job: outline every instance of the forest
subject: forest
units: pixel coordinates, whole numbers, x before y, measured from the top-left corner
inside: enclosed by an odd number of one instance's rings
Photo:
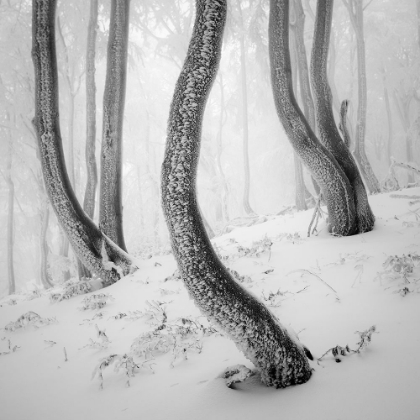
[[[420,340],[417,330],[420,284],[420,0],[113,0],[109,1],[5,0],[0,1],[0,216],[3,227],[0,236],[0,377],[1,412],[9,419],[36,418],[136,418],[140,414],[147,418],[267,418],[284,409],[285,418],[415,419],[420,409],[416,393],[420,362],[414,361]],[[195,396],[187,410],[183,395]]]

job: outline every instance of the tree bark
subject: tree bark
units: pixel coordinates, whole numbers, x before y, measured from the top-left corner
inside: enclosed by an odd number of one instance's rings
[[[101,165],[99,226],[104,233],[122,249],[126,252],[126,248],[123,231],[122,184],[121,180],[122,162],[122,148],[123,126],[126,84],[129,14],[130,0],[112,0],[109,36],[108,43],[107,69],[103,105],[103,125],[102,134]]]
[[[370,192],[375,194],[380,192],[380,185],[372,169],[369,161],[366,155],[365,148],[366,119],[367,109],[367,93],[366,70],[366,58],[364,32],[363,13],[363,0],[342,0],[348,10],[354,31],[356,35],[356,39],[358,71],[358,106],[356,132],[354,155]]]
[[[311,76],[316,106],[316,113],[319,136],[322,143],[334,156],[346,175],[353,189],[353,196],[356,208],[356,232],[360,233],[367,232],[373,229],[374,221],[374,216],[370,208],[365,188],[360,174],[355,161],[348,148],[342,140],[334,120],[332,105],[332,96],[328,80],[327,70],[328,56],[328,49],[330,38],[333,8],[333,0],[318,0],[315,23],[314,41],[311,60]]]
[[[84,197],[83,208],[87,215],[93,220],[95,208],[95,199],[98,179],[96,158],[95,154],[96,148],[96,87],[95,78],[96,36],[98,17],[98,0],[90,0],[90,15],[88,27],[86,62],[86,135],[85,156],[87,172],[87,176],[86,187]],[[78,266],[79,278],[88,278],[92,275],[79,260]]]
[[[269,34],[269,48],[272,86],[275,104],[279,118],[293,147],[309,170],[319,185],[326,202],[329,215],[329,231],[335,234],[345,236],[355,233],[355,208],[352,189],[348,179],[332,154],[319,142],[300,109],[293,93],[291,75],[291,65],[290,61],[288,23],[289,15],[289,2],[285,0],[270,0]]]
[[[220,58],[223,32],[226,16],[226,0],[197,0],[195,23],[186,59],[176,85],[169,117],[167,142],[162,170],[162,194],[163,208],[171,239],[172,248],[184,282],[195,302],[206,316],[223,330],[255,365],[261,373],[261,379],[268,386],[281,387],[306,382],[311,377],[311,370],[302,346],[294,341],[267,308],[233,279],[216,255],[207,236],[197,204],[196,185],[196,178],[199,155],[203,114],[208,95],[215,78]]]
[[[78,202],[70,183],[64,161],[64,156],[59,121],[57,64],[55,42],[55,23],[56,0],[33,0],[32,41],[32,55],[35,72],[35,113],[34,124],[36,131],[42,166],[43,176],[48,196],[59,221],[75,253],[88,269],[101,278],[102,285],[106,286],[115,282],[123,275],[128,274],[132,265],[130,257],[103,234],[86,214]]]

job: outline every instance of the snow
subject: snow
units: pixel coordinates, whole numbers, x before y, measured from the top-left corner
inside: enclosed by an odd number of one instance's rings
[[[9,420],[38,419],[169,419],[256,419],[281,418],[289,420],[322,419],[415,420],[420,414],[420,359],[417,352],[420,347],[420,286],[420,266],[416,265],[413,272],[406,275],[409,283],[405,283],[402,273],[387,271],[383,265],[389,256],[419,255],[420,245],[419,205],[409,205],[410,200],[391,198],[389,193],[368,197],[377,220],[373,232],[342,238],[328,235],[324,219],[318,228],[319,235],[306,238],[306,232],[313,210],[292,215],[270,217],[267,222],[237,229],[212,241],[227,266],[246,278],[242,284],[261,300],[272,292],[271,308],[285,327],[296,332],[301,342],[318,358],[334,346],[357,348],[361,333],[376,325],[370,345],[358,354],[340,356],[341,363],[336,363],[330,351],[319,363],[311,362],[315,372],[306,384],[277,390],[262,386],[256,374],[229,389],[220,373],[236,365],[253,366],[229,339],[216,333],[200,338],[202,353],[195,348],[189,349],[186,361],[182,354],[173,361],[172,352],[157,354],[129,378],[130,386],[126,386],[127,378],[123,365],[114,373],[114,364],[103,370],[103,390],[97,376],[91,380],[92,374],[102,360],[112,354],[123,355],[130,352],[131,344],[142,334],[155,330],[163,318],[150,307],[165,308],[168,325],[182,325],[181,319],[192,319],[206,326],[181,281],[171,278],[177,267],[172,255],[156,255],[139,263],[141,269],[103,290],[94,292],[107,294],[106,305],[99,309],[81,309],[89,294],[54,303],[47,297],[50,292],[34,293],[33,289],[1,299],[0,306],[0,418]],[[30,311],[47,320],[56,318],[57,322],[37,322],[37,327],[28,325],[9,332],[3,327]],[[252,249],[267,236],[272,242],[271,250],[263,249],[246,255],[244,249]],[[413,188],[396,194],[419,195],[420,188]],[[145,360],[134,354],[134,362],[140,366]],[[98,336],[98,330],[106,333],[110,343]],[[410,292],[403,297],[398,291],[408,286]],[[100,311],[104,316],[93,319]],[[162,336],[169,332],[163,327]],[[103,345],[91,346],[92,341]]]

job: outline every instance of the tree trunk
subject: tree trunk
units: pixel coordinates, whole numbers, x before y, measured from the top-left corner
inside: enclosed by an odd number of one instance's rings
[[[14,263],[14,207],[15,193],[14,184],[11,173],[12,169],[13,149],[13,142],[10,130],[10,116],[7,111],[7,116],[9,124],[8,132],[9,136],[7,160],[5,177],[8,188],[8,202],[7,225],[7,258],[9,294],[14,294],[16,291]]]
[[[305,198],[306,188],[304,183],[303,172],[302,164],[296,152],[293,152],[294,156],[294,166],[295,188],[295,203],[297,211],[302,211],[307,210],[306,202]],[[295,23],[290,25],[292,29],[291,44],[290,46],[291,52],[292,79],[293,83],[293,90],[296,96],[297,95],[298,65],[298,49],[296,37],[296,31],[294,29],[296,25],[296,17],[295,19]],[[302,87],[300,84],[301,97],[303,98],[302,91]]]
[[[216,163],[221,180],[222,188],[222,192],[221,196],[223,215],[223,219],[225,223],[229,221],[228,202],[228,186],[221,162],[222,149],[223,129],[226,117],[225,103],[224,96],[224,89],[223,78],[220,72],[220,110],[219,125],[219,129],[217,137],[217,142]]]
[[[48,256],[49,250],[47,240],[47,233],[49,218],[49,209],[48,204],[47,197],[42,197],[41,199],[42,203],[41,204],[40,217],[41,221],[40,226],[40,232],[39,241],[41,253],[40,258],[40,266],[39,270],[41,282],[45,289],[53,288],[53,284],[50,277],[48,273]]]
[[[96,97],[95,68],[95,62],[96,30],[98,19],[98,0],[90,0],[90,17],[88,27],[86,63],[86,135],[85,156],[87,171],[87,180],[83,204],[83,208],[87,215],[93,220],[95,208],[95,200],[98,178],[95,152],[96,148]],[[87,278],[91,277],[91,273],[79,262],[78,266],[79,278]]]
[[[329,214],[329,231],[335,234],[345,236],[355,233],[355,208],[352,189],[348,179],[332,154],[319,142],[304,116],[297,103],[292,88],[288,25],[289,2],[285,0],[271,0],[270,5],[269,32],[269,49],[272,85],[275,104],[279,118],[293,147],[303,162],[308,168],[320,187],[326,202]]]
[[[107,70],[103,106],[103,124],[101,158],[100,203],[100,229],[122,249],[126,251],[123,230],[122,183],[121,184],[123,122],[126,86],[127,58],[130,0],[112,0],[109,36],[108,43]]]
[[[356,39],[358,71],[358,106],[356,132],[354,155],[370,192],[375,194],[380,192],[380,185],[372,169],[369,161],[366,155],[365,148],[366,117],[367,111],[367,98],[365,45],[364,34],[363,11],[363,0],[347,0],[343,0],[348,10],[353,27],[356,35]]]
[[[249,200],[250,190],[250,179],[249,156],[249,136],[248,115],[247,78],[245,40],[244,34],[245,30],[241,6],[241,1],[237,0],[237,7],[240,18],[240,24],[241,24],[239,40],[240,44],[240,56],[241,78],[242,109],[242,119],[243,141],[243,151],[244,173],[244,182],[243,205],[244,210],[246,214],[255,214],[254,210],[251,208]]]
[[[382,74],[384,89],[384,96],[386,112],[388,124],[388,129],[387,152],[387,157],[388,165],[391,165],[392,151],[393,126],[392,121],[392,116],[388,91],[385,69],[383,67]]]
[[[43,176],[47,192],[57,218],[73,248],[74,252],[87,268],[101,278],[103,287],[111,284],[118,280],[121,276],[129,273],[132,262],[129,256],[105,236],[101,232],[83,210],[78,201],[71,186],[64,161],[64,155],[59,123],[58,94],[58,81],[55,42],[55,28],[54,24],[56,7],[56,0],[47,1],[41,0],[33,0],[32,27],[33,34],[32,55],[35,72],[35,113],[34,124],[36,131],[42,166]]]
[[[314,41],[311,60],[311,76],[316,106],[317,125],[321,142],[333,155],[345,173],[353,189],[353,197],[356,208],[356,224],[357,228],[356,232],[360,233],[367,232],[373,229],[374,221],[374,217],[370,208],[365,188],[360,174],[355,161],[348,148],[342,140],[334,120],[332,105],[332,96],[328,80],[327,72],[328,52],[332,19],[333,5],[333,0],[318,0],[315,25]]]
[[[227,7],[226,0],[197,0],[195,23],[186,59],[176,85],[170,112],[167,142],[162,170],[162,196],[163,208],[171,239],[172,248],[185,284],[195,302],[206,316],[223,330],[255,365],[260,371],[262,380],[267,386],[282,387],[306,382],[311,377],[311,370],[302,346],[294,341],[267,308],[233,279],[216,255],[207,236],[197,204],[196,187],[196,178],[199,155],[203,114],[210,89],[214,81],[220,58],[222,39]]]

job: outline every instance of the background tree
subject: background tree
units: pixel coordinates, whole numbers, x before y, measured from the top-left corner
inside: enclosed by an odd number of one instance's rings
[[[65,166],[58,114],[58,78],[55,43],[55,21],[56,1],[46,2],[42,0],[33,0],[33,43],[32,54],[35,71],[35,116],[34,121],[42,163],[44,180],[49,198],[57,217],[75,252],[87,268],[100,277],[102,286],[113,283],[123,275],[129,272],[132,262],[128,256],[104,235],[98,229],[82,209],[74,193]]]
[[[361,171],[371,193],[380,193],[380,188],[379,183],[372,169],[369,161],[366,155],[365,148],[366,119],[367,109],[366,60],[366,55],[364,33],[364,20],[363,22],[364,9],[363,0],[342,0],[348,11],[350,18],[356,37],[358,73],[358,105],[357,120],[355,144],[354,155],[359,165]]]
[[[327,65],[334,0],[325,0],[317,2],[317,8],[315,22],[314,44],[313,45],[311,63],[311,79],[314,92],[316,107],[317,126],[319,131],[319,138],[322,143],[333,155],[344,172],[352,187],[352,198],[354,202],[356,214],[355,227],[355,232],[362,233],[372,230],[374,223],[374,217],[370,208],[365,188],[360,174],[355,161],[348,148],[341,138],[334,120],[332,105],[332,95],[328,80]]]
[[[129,27],[129,8],[130,2],[126,0],[112,0],[111,7],[110,29],[109,33],[107,63],[107,72],[104,95],[103,108],[103,118],[101,160],[100,196],[100,220],[99,225],[101,230],[125,252],[126,248],[123,231],[122,190],[121,178],[122,166],[122,140],[126,82],[128,37]]]

